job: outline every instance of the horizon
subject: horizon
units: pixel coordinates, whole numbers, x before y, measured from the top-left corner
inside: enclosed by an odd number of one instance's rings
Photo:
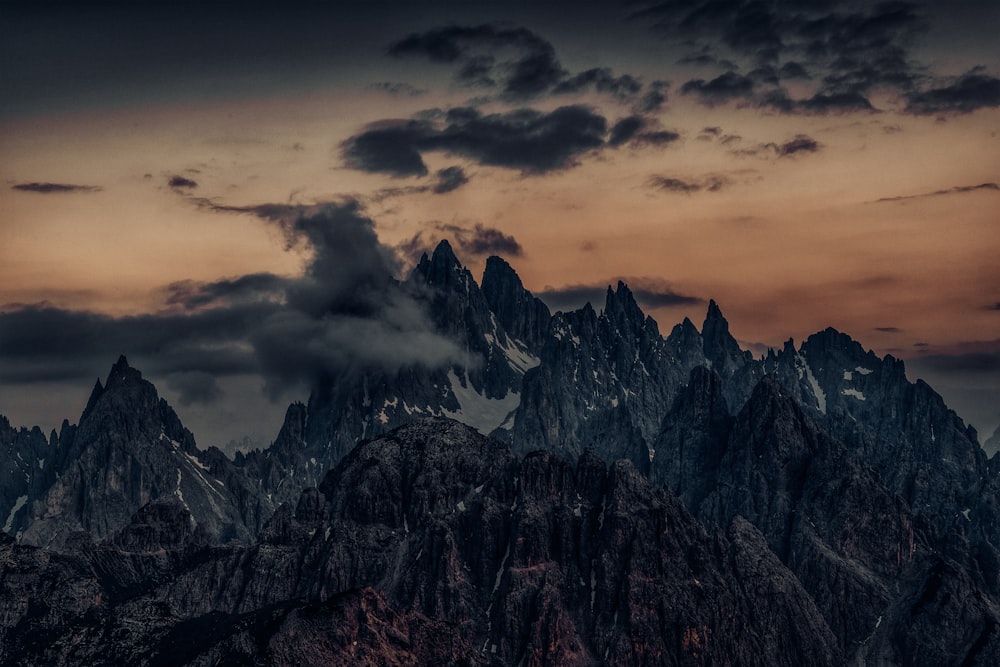
[[[288,402],[307,398],[310,363],[338,369],[353,355],[390,364],[453,359],[454,351],[405,303],[384,301],[386,279],[401,278],[421,253],[445,238],[476,277],[493,253],[514,265],[526,288],[553,308],[601,299],[605,285],[622,279],[657,323],[700,322],[710,298],[720,304],[740,345],[756,355],[832,326],[878,354],[905,360],[909,380],[925,379],[984,441],[1000,426],[1000,95],[1000,4],[977,2],[904,2],[871,6],[858,2],[608,2],[353,4],[346,7],[287,5],[148,7],[101,3],[71,6],[5,2],[0,8],[0,154],[0,414],[25,427],[78,419],[95,376],[102,378],[119,353],[129,356],[205,446],[249,438],[264,445],[275,437]],[[421,340],[419,355],[397,352],[407,335]],[[304,359],[287,340],[290,331],[312,356]]]

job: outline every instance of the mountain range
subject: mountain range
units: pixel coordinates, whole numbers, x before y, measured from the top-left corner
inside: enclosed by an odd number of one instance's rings
[[[174,411],[123,355],[96,385],[78,421],[50,433],[0,423],[0,664],[362,664],[574,665],[610,664],[881,665],[996,665],[1000,658],[1000,454],[988,459],[975,434],[924,381],[910,382],[901,359],[879,357],[845,334],[829,328],[758,358],[741,348],[714,300],[700,329],[687,318],[664,336],[624,283],[608,288],[603,308],[551,313],[501,257],[489,257],[479,284],[444,241],[399,285],[424,309],[438,332],[466,351],[467,363],[443,367],[410,364],[393,370],[362,365],[317,377],[307,403],[292,403],[272,445],[230,458],[216,448],[200,449]]]

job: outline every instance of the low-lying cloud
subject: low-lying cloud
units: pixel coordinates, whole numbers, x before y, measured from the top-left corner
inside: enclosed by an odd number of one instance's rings
[[[206,283],[180,282],[165,287],[163,312],[116,318],[94,312],[66,310],[41,304],[4,307],[0,319],[0,383],[14,383],[84,379],[102,375],[111,361],[123,352],[150,374],[165,376],[169,385],[187,401],[212,401],[220,396],[218,385],[209,379],[223,375],[259,373],[273,395],[290,386],[308,384],[323,376],[373,368],[391,372],[412,363],[435,367],[468,362],[467,355],[455,342],[437,333],[420,299],[394,278],[400,266],[395,252],[379,243],[372,223],[354,200],[310,206],[268,205],[247,208],[214,206],[216,211],[250,213],[280,227],[289,246],[307,247],[313,254],[302,277],[255,274]]]

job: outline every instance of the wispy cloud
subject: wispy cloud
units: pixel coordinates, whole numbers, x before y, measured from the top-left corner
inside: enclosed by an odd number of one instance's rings
[[[752,147],[735,149],[730,152],[737,156],[767,156],[779,158],[789,158],[801,154],[816,153],[823,149],[823,145],[808,135],[798,134],[791,139],[782,143],[770,142],[760,143]]]
[[[657,175],[648,178],[648,185],[655,189],[666,192],[685,194],[691,194],[703,191],[710,192],[718,192],[731,183],[728,178],[718,175],[709,175],[701,178],[687,179]]]
[[[11,186],[11,190],[41,194],[53,194],[86,193],[98,192],[103,189],[98,186],[43,182],[29,182],[15,184]]]
[[[179,175],[174,175],[169,179],[168,184],[171,188],[178,189],[193,189],[198,187],[198,183],[195,181]]]
[[[880,198],[871,203],[894,202],[904,201],[931,197],[978,192],[1000,192],[1000,185],[994,182],[988,182],[976,185],[966,186],[960,186],[929,192],[910,195],[904,195]]]

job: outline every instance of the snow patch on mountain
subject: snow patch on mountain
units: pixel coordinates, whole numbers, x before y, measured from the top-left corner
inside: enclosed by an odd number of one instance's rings
[[[18,511],[26,504],[28,497],[27,495],[22,495],[17,498],[11,510],[3,527],[3,531],[9,533],[12,528],[14,519]]]
[[[466,377],[464,384],[453,370],[449,370],[448,377],[452,391],[460,406],[459,410],[453,412],[446,409],[441,410],[444,415],[473,427],[483,434],[489,434],[506,421],[511,412],[517,408],[520,403],[520,393],[509,391],[503,399],[492,399],[485,396],[476,391]]]

